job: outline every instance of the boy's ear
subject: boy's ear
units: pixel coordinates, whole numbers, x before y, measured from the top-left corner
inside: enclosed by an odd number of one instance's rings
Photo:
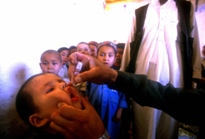
[[[41,63],[39,63],[40,69],[41,67]]]
[[[49,119],[38,117],[40,116],[36,113],[34,114],[32,114],[29,118],[30,123],[34,126],[37,127],[41,127],[45,125],[46,125],[46,124],[49,120]]]

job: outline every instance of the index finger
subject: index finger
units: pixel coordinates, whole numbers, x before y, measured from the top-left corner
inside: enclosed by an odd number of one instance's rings
[[[75,80],[74,79],[76,75],[80,72],[82,72],[89,69],[88,66],[89,68],[89,63],[90,57],[86,55],[82,54],[78,52],[74,52],[76,53],[72,53],[69,57],[70,64],[69,65],[68,73],[69,79],[70,79],[72,84],[75,84]],[[76,72],[76,67],[79,62],[83,63],[82,64],[82,68],[81,70]]]

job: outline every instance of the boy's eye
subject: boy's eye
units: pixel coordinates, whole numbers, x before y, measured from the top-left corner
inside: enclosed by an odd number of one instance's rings
[[[41,64],[46,65],[48,64],[45,62]]]
[[[45,93],[49,93],[53,91],[54,89],[55,88],[51,88]]]
[[[104,56],[103,52],[102,54],[101,52],[100,56]]]

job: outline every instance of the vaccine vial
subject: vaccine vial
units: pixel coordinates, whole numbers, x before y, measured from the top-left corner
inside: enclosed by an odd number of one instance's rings
[[[80,72],[82,68],[82,64],[83,66],[82,62],[78,62],[76,66],[76,72]]]

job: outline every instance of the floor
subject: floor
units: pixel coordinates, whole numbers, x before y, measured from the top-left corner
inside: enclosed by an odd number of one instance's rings
[[[197,139],[197,135],[199,128],[196,126],[192,126],[180,123],[179,130],[179,134],[178,139]]]
[[[178,139],[197,139],[196,133],[197,134],[198,132],[198,127],[194,126],[186,125],[181,123],[179,127],[179,132]],[[128,132],[128,136],[127,138],[125,137],[122,138],[124,139],[134,139],[132,133],[132,127]]]

